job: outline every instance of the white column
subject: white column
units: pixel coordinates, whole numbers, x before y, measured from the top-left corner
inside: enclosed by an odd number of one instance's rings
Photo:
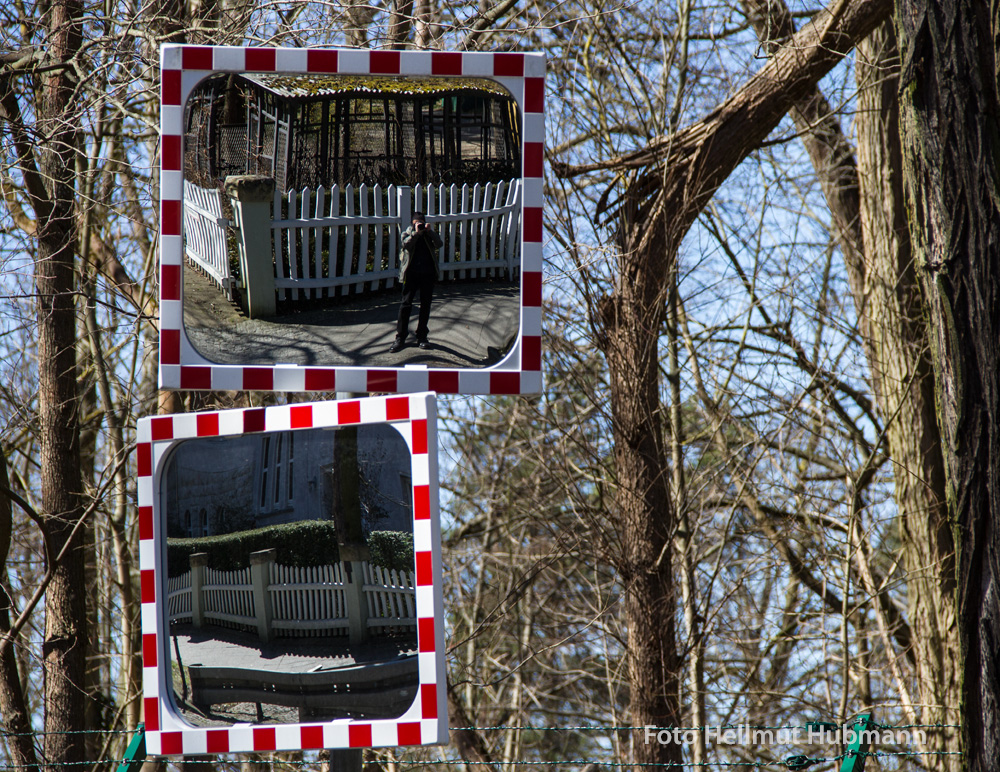
[[[225,191],[232,201],[235,222],[240,234],[239,245],[241,273],[244,284],[247,314],[251,319],[272,316],[276,313],[274,253],[271,233],[272,211],[275,183],[270,177],[254,175],[227,176],[225,183]]]
[[[254,605],[258,635],[261,641],[267,643],[271,638],[271,625],[273,618],[271,599],[268,591],[269,581],[270,565],[276,561],[276,548],[265,549],[250,554],[251,576],[251,581],[253,589]]]

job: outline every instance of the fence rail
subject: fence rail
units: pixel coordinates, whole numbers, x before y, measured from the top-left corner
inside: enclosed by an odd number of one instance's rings
[[[300,708],[300,722],[311,718],[356,716],[369,718],[398,716],[411,704],[417,693],[419,678],[419,660],[415,654],[397,659],[308,672],[288,672],[230,667],[215,667],[191,664],[188,669],[192,687],[192,702],[203,711],[218,703],[249,702]]]
[[[343,563],[311,567],[298,567],[269,562],[261,573],[262,587],[256,587],[252,567],[231,571],[220,571],[205,567],[198,567],[168,580],[167,597],[169,621],[209,624],[287,637],[348,634],[351,627],[350,605],[347,595],[346,569]],[[361,622],[372,634],[416,631],[415,586],[413,572],[390,570],[363,562],[360,578],[364,599]],[[263,623],[268,627],[264,632],[259,629]],[[263,615],[261,605],[269,609]]]

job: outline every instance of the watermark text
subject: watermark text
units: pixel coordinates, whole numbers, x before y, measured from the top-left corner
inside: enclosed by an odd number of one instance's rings
[[[851,725],[833,730],[813,727],[783,727],[777,728],[757,727],[746,724],[721,726],[708,726],[700,728],[662,728],[651,726],[644,726],[644,743],[649,744],[695,745],[700,734],[704,735],[706,745],[737,745],[756,746],[779,745],[822,744],[849,745],[859,741],[870,746],[880,744],[901,746],[916,745],[923,747],[927,742],[926,732],[919,730],[884,728],[857,729]]]

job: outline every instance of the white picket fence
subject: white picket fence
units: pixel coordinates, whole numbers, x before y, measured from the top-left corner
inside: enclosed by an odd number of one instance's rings
[[[267,590],[271,604],[271,630],[278,635],[299,637],[348,633],[350,623],[345,595],[345,570],[342,563],[311,567],[297,567],[270,563]],[[362,580],[367,609],[367,626],[374,633],[416,630],[415,586],[412,572],[390,570],[364,563]],[[236,629],[251,630],[256,629],[257,621],[250,567],[229,572],[206,568],[202,590],[202,606],[205,622]],[[193,616],[192,575],[189,571],[182,575],[168,579],[167,604],[170,623],[191,621]]]
[[[279,298],[295,299],[320,297],[324,290],[354,285],[359,292],[366,286],[377,289],[383,279],[390,280],[394,274],[399,235],[397,227],[405,215],[407,202],[403,198],[403,189],[360,186],[347,186],[342,190],[336,185],[329,188],[291,190],[284,196],[276,190],[273,206],[272,240],[275,256],[275,286]]]
[[[225,292],[228,298],[232,300],[235,282],[230,269],[227,229],[231,223],[224,215],[222,205],[222,194],[216,189],[204,189],[185,180],[183,193],[184,197],[183,216],[185,250],[188,259]]]
[[[490,277],[502,274],[513,278],[519,269],[518,234],[521,182],[517,181],[470,185],[395,187],[367,186],[291,191],[284,197],[276,192],[273,207],[276,217],[272,224],[276,268],[275,285],[280,297],[291,299],[314,298],[338,288],[353,287],[355,292],[392,286],[398,275],[398,227],[406,227],[413,211],[423,211],[444,241],[438,254],[441,280]]]
[[[220,571],[206,567],[204,581],[201,589],[203,610],[206,620],[221,626],[237,628],[252,628],[256,626],[256,621],[250,571],[250,567],[233,571]],[[167,607],[170,621],[191,620],[193,612],[192,575],[189,571],[184,574],[168,579]]]
[[[519,240],[519,221],[521,197],[521,179],[515,179],[507,182],[457,186],[416,186],[413,197],[415,208],[425,212],[429,223],[434,224],[444,242],[439,255],[439,265],[444,278],[479,278],[504,274],[513,280],[520,267]]]
[[[272,605],[272,628],[280,634],[304,636],[333,632],[347,632],[349,625],[348,611],[344,590],[344,569],[341,563],[310,567],[295,567],[272,563],[270,567],[270,585],[268,589]]]
[[[392,287],[398,275],[399,236],[414,211],[423,211],[444,241],[438,255],[441,280],[506,276],[513,280],[520,270],[519,229],[521,182],[516,179],[506,182],[469,185],[399,187],[337,186],[275,194],[272,209],[272,241],[277,297],[287,299],[316,298],[354,288],[354,292]],[[215,189],[204,189],[184,181],[184,233],[187,258],[231,297],[235,282],[230,270],[227,230],[231,224],[223,215],[221,193]]]
[[[374,632],[389,632],[399,629],[405,625],[407,629],[416,629],[415,586],[412,572],[399,571],[370,564],[366,562],[363,566],[363,587],[368,609],[367,626]]]
[[[167,581],[167,603],[168,617],[171,621],[176,620],[190,620],[192,616],[192,595],[191,591],[192,575],[189,571],[181,575],[174,577],[169,577]]]
[[[202,588],[204,613],[206,619],[222,626],[240,627],[245,626],[255,627],[256,621],[251,578],[251,571],[248,567],[232,571],[220,571],[209,568],[205,568],[205,582]]]

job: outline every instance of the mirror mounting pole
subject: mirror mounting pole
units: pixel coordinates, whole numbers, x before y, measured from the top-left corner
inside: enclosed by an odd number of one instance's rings
[[[332,749],[328,751],[329,755],[329,772],[361,772],[363,765],[363,753],[361,749],[351,748],[346,749]]]
[[[346,574],[345,598],[350,621],[349,640],[352,645],[365,642],[368,638],[367,605],[364,593],[364,565],[369,559],[368,548],[363,535],[358,474],[357,427],[341,429],[335,440],[335,454],[334,465],[337,483],[333,517],[336,526],[339,557]],[[368,395],[348,392],[337,392],[338,399],[363,397]]]
[[[329,766],[329,772],[361,772],[363,767],[363,753],[361,749],[330,749],[329,754],[330,761]],[[337,391],[336,400],[346,400],[367,397],[368,393],[343,392]],[[362,586],[364,577],[358,576],[358,588]]]

